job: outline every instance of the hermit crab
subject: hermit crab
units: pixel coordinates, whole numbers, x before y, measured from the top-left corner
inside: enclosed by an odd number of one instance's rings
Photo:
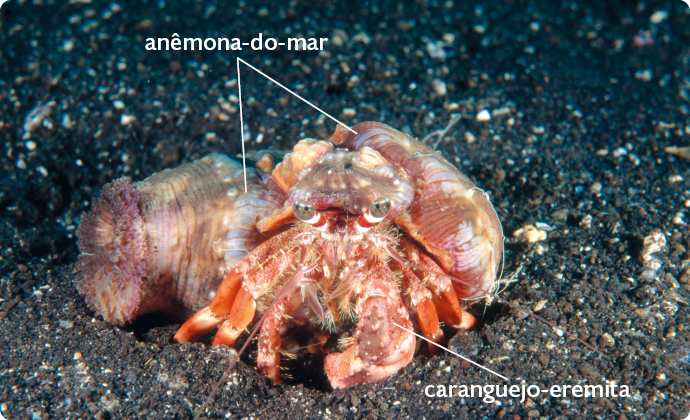
[[[185,309],[196,313],[184,323],[174,338],[178,343],[198,340],[201,335],[219,325],[213,343],[233,346],[254,322],[258,329],[257,369],[279,383],[282,342],[297,329],[309,332],[326,353],[325,370],[332,387],[341,388],[374,382],[394,374],[412,360],[416,346],[415,336],[406,330],[416,330],[437,344],[444,340],[440,322],[457,329],[471,328],[475,319],[463,309],[462,302],[486,296],[494,286],[503,260],[503,237],[501,225],[487,195],[440,155],[412,137],[381,123],[368,122],[355,125],[351,131],[339,126],[329,141],[301,140],[269,174],[249,168],[247,193],[243,192],[240,164],[217,154],[172,170],[162,172],[136,184],[122,179],[106,186],[78,228],[81,268],[76,284],[92,308],[107,320],[122,324],[148,311]],[[328,348],[325,344],[332,335],[345,337],[339,350]]]

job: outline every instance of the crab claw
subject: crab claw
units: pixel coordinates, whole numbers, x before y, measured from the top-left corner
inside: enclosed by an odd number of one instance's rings
[[[375,382],[392,375],[411,361],[415,350],[415,339],[413,335],[393,324],[395,323],[409,330],[413,329],[408,313],[392,280],[392,273],[385,267],[374,272],[358,301],[357,308],[359,319],[353,343],[345,352],[328,355],[325,360],[325,369],[331,385],[335,388],[342,388]]]

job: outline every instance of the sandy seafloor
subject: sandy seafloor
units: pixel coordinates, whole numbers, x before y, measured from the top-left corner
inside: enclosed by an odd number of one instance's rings
[[[229,351],[202,343],[180,345],[170,342],[180,321],[150,316],[126,328],[115,328],[89,310],[71,282],[78,253],[75,234],[80,216],[103,184],[126,174],[135,180],[215,151],[235,155],[240,151],[235,52],[145,51],[145,37],[238,37],[247,42],[259,32],[282,40],[289,36],[329,37],[323,51],[241,51],[239,55],[350,126],[366,120],[382,121],[421,138],[444,127],[456,113],[466,116],[438,146],[442,153],[490,194],[506,233],[506,273],[523,271],[501,295],[558,323],[602,350],[601,356],[530,318],[521,320],[501,305],[474,308],[481,325],[450,340],[450,348],[511,378],[511,384],[602,384],[609,380],[631,388],[629,398],[502,398],[490,405],[477,398],[428,398],[422,393],[427,385],[500,384],[504,382],[445,353],[431,358],[421,354],[399,373],[379,383],[332,392],[323,389],[315,373],[291,385],[273,386],[249,364],[242,363],[204,414],[210,418],[616,418],[681,419],[690,412],[688,319],[690,239],[690,160],[668,153],[664,148],[690,146],[690,9],[680,1],[305,2],[275,3],[189,1],[11,1],[0,8],[0,134],[2,138],[0,208],[0,407],[5,418],[188,418],[203,401],[227,365]],[[248,149],[289,149],[302,137],[327,138],[336,124],[245,67],[242,82]],[[526,244],[512,237],[517,229],[537,222],[552,227],[544,241]],[[662,233],[666,243],[656,254],[646,255],[643,238]],[[308,365],[318,373],[318,359],[286,363],[295,376]],[[26,125],[27,116],[40,105],[51,111],[41,122]],[[485,108],[494,115],[490,122],[477,122],[476,115]]]

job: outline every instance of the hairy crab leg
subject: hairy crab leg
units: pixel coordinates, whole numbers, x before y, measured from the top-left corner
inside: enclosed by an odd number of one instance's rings
[[[440,320],[442,320],[445,324],[457,329],[466,330],[472,327],[475,320],[473,316],[467,312],[461,309],[452,281],[448,278],[434,274],[428,274],[426,277],[426,284],[432,294],[432,299]],[[441,268],[429,257],[418,249],[414,244],[404,237],[400,237],[399,243],[405,251],[406,258],[414,264],[426,268],[432,272],[444,272]]]
[[[372,270],[357,303],[357,311],[359,319],[354,337],[354,344],[342,353],[332,353],[325,358],[325,369],[331,384],[336,388],[345,388],[350,386],[371,383],[390,376],[408,364],[414,355],[415,347],[415,336],[393,325],[395,323],[411,330],[413,328],[406,308],[394,283],[393,274],[387,266]]]
[[[554,322],[537,315],[533,312],[523,308],[518,305],[500,297],[490,291],[483,289],[464,280],[445,273],[441,271],[436,271],[407,262],[394,251],[388,244],[383,244],[384,248],[392,259],[407,267],[446,277],[450,279],[455,283],[459,283],[477,292],[481,292],[483,297],[489,297],[495,299],[499,302],[528,315],[548,325],[555,331],[557,335],[562,336],[566,331],[562,328],[556,325]],[[587,348],[599,354],[599,350],[574,334],[569,338],[576,340]]]
[[[280,330],[286,324],[287,318],[302,302],[301,294],[299,288],[287,296],[275,301],[270,310],[267,314],[260,328],[257,362],[258,369],[265,375],[273,380],[274,384],[280,383],[280,355],[279,351],[282,344],[282,340],[280,336]]]
[[[416,314],[421,329],[425,337],[431,341],[441,344],[444,340],[443,332],[440,329],[437,311],[433,304],[431,292],[426,288],[415,274],[407,267],[402,266],[397,267],[402,273],[403,288],[409,293],[410,301],[413,310]],[[439,347],[429,343],[429,351],[432,356],[439,352]]]
[[[196,341],[202,334],[225,321],[219,332],[220,336],[214,343],[232,345],[253,318],[256,304],[254,299],[264,294],[271,286],[276,278],[290,263],[294,254],[294,249],[281,252],[291,240],[291,231],[282,233],[262,244],[241,260],[231,272],[227,275],[209,306],[201,310],[186,322],[182,326],[173,339],[178,342]],[[243,285],[243,281],[248,278],[252,280]]]
[[[223,323],[216,334],[212,345],[224,344],[230,347],[234,346],[235,342],[254,318],[256,307],[256,301],[248,290],[243,287],[239,291],[231,309],[230,316]]]
[[[237,356],[232,360],[227,368],[222,375],[220,380],[216,382],[204,404],[195,412],[194,419],[198,419],[212,400],[215,395],[218,391],[221,384],[225,382],[231,370],[233,369],[240,357],[244,352],[259,329],[263,326],[267,316],[271,313],[276,302],[275,300],[263,314],[251,330],[247,339],[243,345],[237,353]],[[285,284],[281,289],[278,295],[284,297],[283,293],[285,289]],[[305,255],[304,251],[305,249],[304,244],[302,247],[302,256]],[[289,231],[284,233],[289,233]]]
[[[313,297],[315,282],[307,276],[317,267],[317,263],[306,265],[307,247],[311,242],[311,238],[305,234],[302,239],[299,265],[297,269],[286,282],[282,285],[262,319],[259,341],[259,351],[257,359],[257,365],[260,371],[273,380],[275,385],[280,382],[280,349],[282,342],[280,335],[280,330],[285,324],[287,319],[303,301],[303,297]],[[323,310],[317,300],[306,298],[311,310],[323,317]],[[309,289],[302,293],[302,287]],[[323,217],[317,211],[316,216]]]
[[[280,382],[280,349],[282,342],[280,335],[280,329],[285,325],[286,319],[303,301],[303,296],[311,296],[315,293],[313,289],[315,282],[307,276],[317,267],[316,263],[305,265],[308,252],[307,248],[313,239],[312,235],[300,235],[301,239],[300,250],[300,259],[297,270],[283,284],[272,299],[272,303],[262,317],[260,323],[259,349],[257,363],[258,369],[273,380],[275,385]],[[296,202],[295,209],[306,213],[310,212],[314,213],[310,224],[317,229],[323,226],[327,226],[327,221],[307,203]],[[307,299],[312,311],[323,315],[323,310],[317,300]],[[302,294],[302,287],[311,289]],[[295,253],[293,248],[290,257],[294,257]],[[318,308],[312,307],[318,304]]]

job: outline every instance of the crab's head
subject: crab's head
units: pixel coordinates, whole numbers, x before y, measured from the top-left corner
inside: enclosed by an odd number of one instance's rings
[[[378,209],[387,200],[385,216],[389,221],[400,215],[412,203],[415,193],[408,174],[402,169],[393,165],[378,152],[366,146],[357,152],[334,148],[332,143],[323,141],[303,140],[295,148],[273,171],[273,177],[288,195],[284,207],[259,222],[258,228],[262,231],[267,231],[295,221],[305,219],[312,208],[331,218],[343,218],[362,215],[369,209]],[[295,214],[295,210],[305,209],[304,214]]]

